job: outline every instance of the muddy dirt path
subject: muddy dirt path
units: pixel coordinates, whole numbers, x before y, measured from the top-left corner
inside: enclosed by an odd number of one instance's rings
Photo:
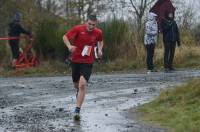
[[[165,129],[158,128],[151,126],[140,124],[128,110],[129,109],[150,101],[158,95],[162,89],[165,89],[171,86],[178,85],[189,79],[200,76],[200,71],[179,71],[172,73],[166,73],[160,72],[152,74],[124,74],[102,75],[93,75],[87,89],[87,96],[81,112],[82,117],[80,122],[73,122],[72,115],[75,105],[75,91],[74,91],[70,76],[58,77],[25,78],[0,78],[0,132],[165,132]]]

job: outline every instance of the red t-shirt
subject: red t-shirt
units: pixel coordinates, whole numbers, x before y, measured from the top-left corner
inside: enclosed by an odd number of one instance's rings
[[[86,25],[84,23],[83,25],[79,25],[75,26],[65,34],[70,41],[72,45],[77,47],[75,51],[76,52],[73,52],[71,57],[72,61],[72,62],[79,63],[85,63],[90,64],[94,62],[94,48],[98,41],[102,41],[102,31],[100,29],[96,28],[94,28],[94,30],[90,32],[87,29]],[[81,54],[83,50],[83,48],[87,45],[92,47],[91,52],[92,53],[88,56],[82,56]]]

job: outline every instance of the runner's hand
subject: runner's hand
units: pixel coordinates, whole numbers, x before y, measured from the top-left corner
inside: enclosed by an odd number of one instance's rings
[[[103,50],[98,50],[98,57],[101,58],[103,54],[102,51]]]
[[[77,47],[75,46],[70,46],[69,49],[70,52],[73,53],[75,51]]]

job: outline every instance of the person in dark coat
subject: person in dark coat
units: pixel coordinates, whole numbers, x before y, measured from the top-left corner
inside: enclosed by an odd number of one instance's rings
[[[8,34],[10,38],[13,38],[9,40],[9,44],[11,48],[12,56],[13,60],[12,58],[12,67],[15,67],[17,59],[19,58],[19,53],[20,55],[19,48],[19,40],[20,40],[19,38],[21,33],[25,34],[31,37],[31,32],[26,30],[22,27],[20,23],[21,21],[22,14],[18,12],[14,15],[14,17],[13,21],[9,24],[9,32]]]
[[[162,21],[161,27],[162,27],[163,36],[164,48],[164,64],[165,72],[175,71],[173,70],[175,70],[173,66],[173,61],[175,52],[176,44],[179,46],[180,46],[180,38],[179,31],[176,21],[174,19],[174,14],[171,12],[167,12],[165,17]]]

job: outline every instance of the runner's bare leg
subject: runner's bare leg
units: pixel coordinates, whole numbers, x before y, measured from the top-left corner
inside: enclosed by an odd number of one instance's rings
[[[85,97],[86,89],[87,82],[83,76],[80,76],[79,85],[79,90],[77,100],[77,107],[81,108],[83,102]]]
[[[76,90],[76,98],[77,98],[79,90],[79,80],[78,82],[74,82],[74,87]]]

